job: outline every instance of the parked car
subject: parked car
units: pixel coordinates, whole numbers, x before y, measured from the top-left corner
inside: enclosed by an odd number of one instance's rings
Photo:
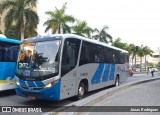
[[[131,70],[129,70],[128,73],[129,76],[133,76],[133,71]]]

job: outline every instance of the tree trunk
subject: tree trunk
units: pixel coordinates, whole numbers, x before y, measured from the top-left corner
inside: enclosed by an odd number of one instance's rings
[[[136,65],[136,54],[135,56],[135,67]]]
[[[23,22],[22,21],[20,29],[21,37],[21,41],[25,40],[24,39],[24,30],[25,30]]]
[[[142,57],[140,57],[140,71],[142,71]]]
[[[147,65],[146,58],[146,54],[145,56],[145,71],[147,71]]]
[[[132,56],[132,71],[133,69],[133,62],[134,56]]]
[[[59,22],[58,27],[58,34],[61,34],[61,26]]]

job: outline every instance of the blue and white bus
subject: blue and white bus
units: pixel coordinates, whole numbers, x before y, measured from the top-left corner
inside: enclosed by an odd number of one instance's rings
[[[14,79],[16,66],[17,59],[18,53],[20,42],[20,41],[8,38],[0,37],[0,91],[8,90],[10,89],[14,89],[15,87]]]
[[[53,100],[57,101],[71,97],[76,97],[76,99],[81,99],[84,95],[87,92],[98,89],[108,86],[113,85],[118,86],[120,82],[125,81],[128,77],[128,52],[124,50],[114,47],[98,41],[89,39],[79,36],[71,34],[53,34],[55,35],[41,36],[26,39],[25,41],[21,43],[20,48],[19,54],[17,62],[16,73],[16,93],[21,96],[30,98],[34,99]]]

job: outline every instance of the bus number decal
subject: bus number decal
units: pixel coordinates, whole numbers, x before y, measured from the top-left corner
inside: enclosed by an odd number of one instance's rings
[[[28,63],[18,63],[18,67],[21,69],[27,69],[28,67]]]

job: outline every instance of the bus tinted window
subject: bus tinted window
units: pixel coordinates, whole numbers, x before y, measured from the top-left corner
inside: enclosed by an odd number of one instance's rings
[[[5,42],[0,42],[0,61],[3,62],[16,62],[17,57],[18,53],[19,46],[18,45],[18,44],[11,43]]]
[[[78,56],[80,44],[80,40],[72,38],[68,38],[70,39],[66,39],[64,43],[63,53],[62,60],[62,76],[67,73],[71,70],[75,68],[77,63]]]
[[[102,46],[92,43],[91,43],[84,41],[83,42],[81,52],[80,61],[79,65],[81,66],[82,65],[90,63],[108,63],[119,64],[123,64],[128,62],[128,58],[127,55],[128,57],[127,53],[126,55],[122,52],[117,50]]]

